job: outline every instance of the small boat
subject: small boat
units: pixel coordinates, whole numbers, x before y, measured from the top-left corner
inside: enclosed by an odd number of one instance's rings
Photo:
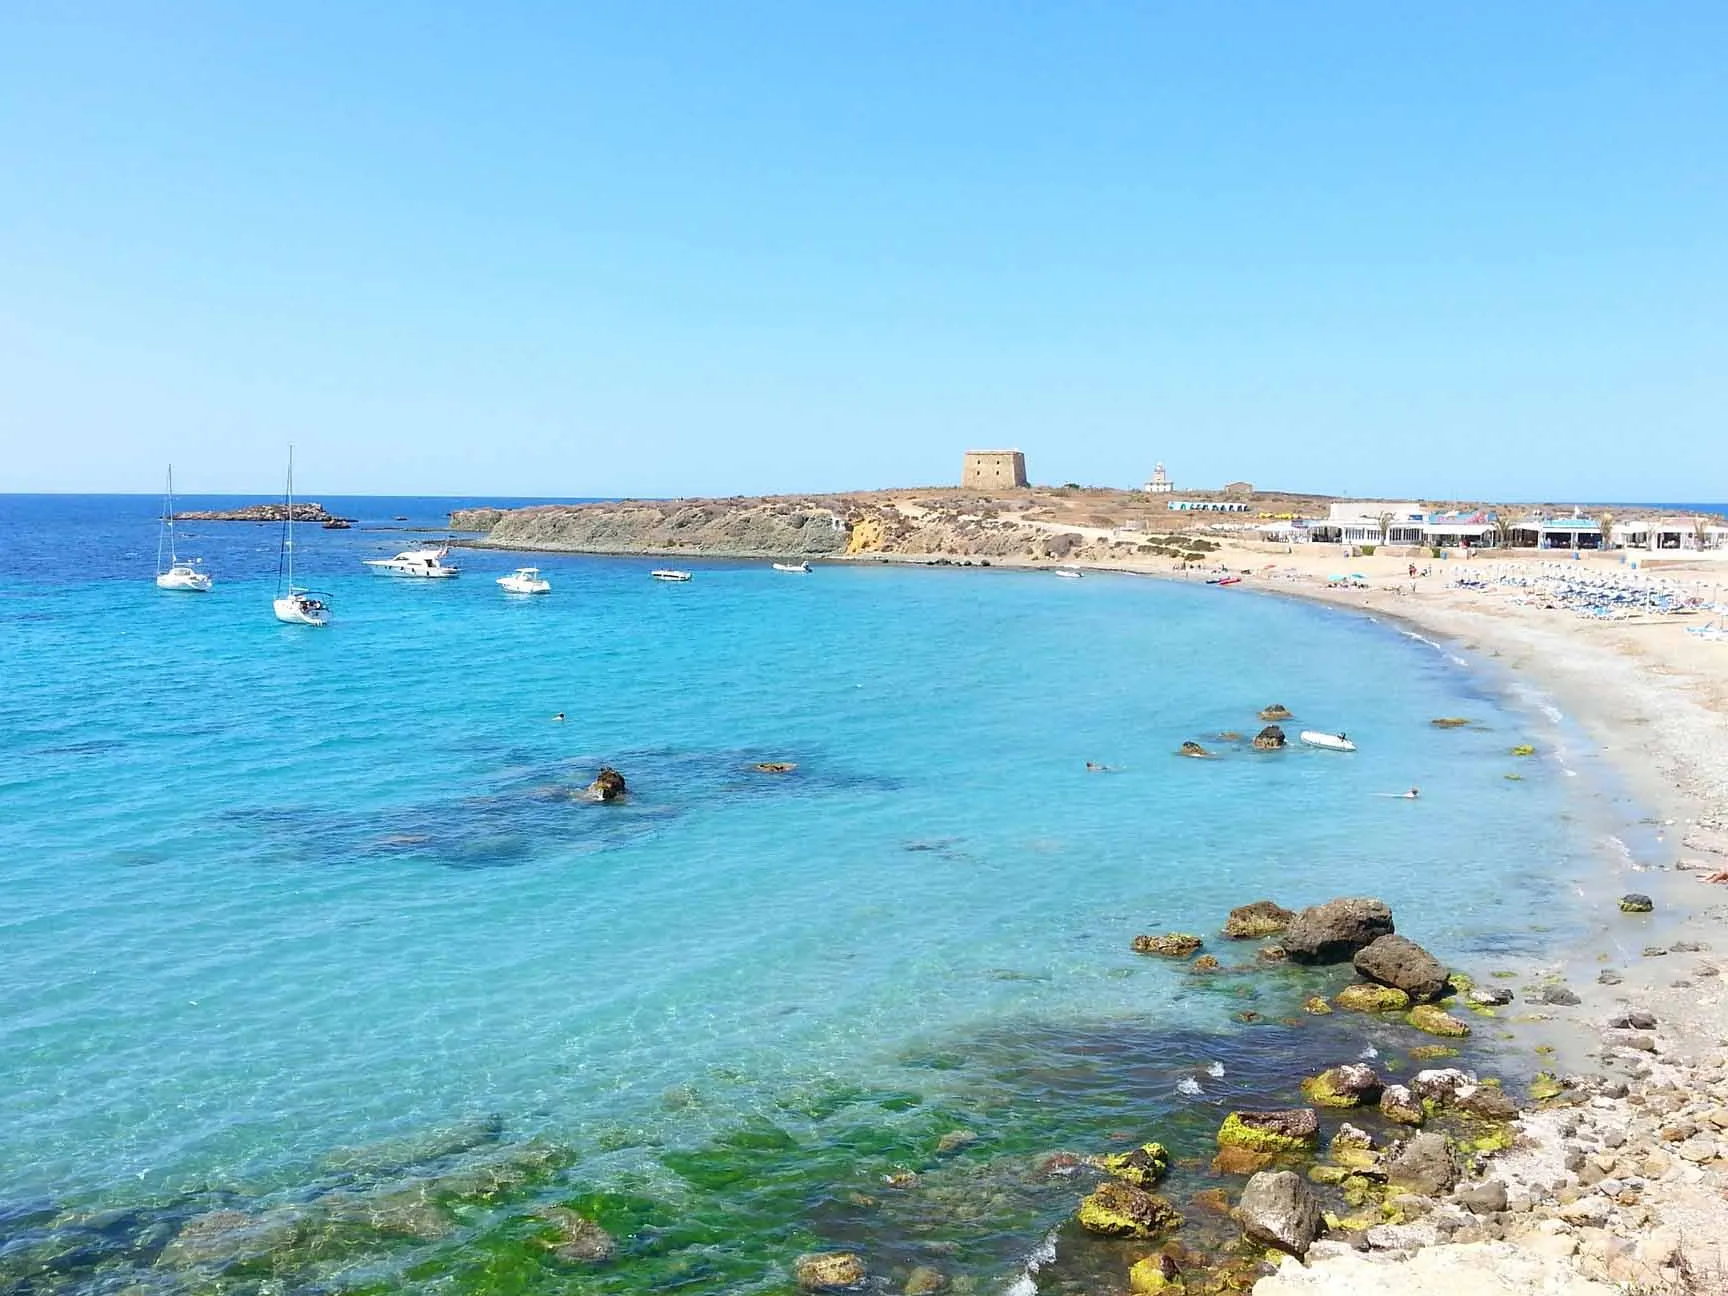
[[[1057,569],[1054,574],[1059,578],[1074,580],[1081,579],[1083,575],[1080,571],[1072,569]]]
[[[527,595],[548,594],[551,588],[549,581],[542,577],[537,567],[522,567],[508,575],[497,578],[497,584],[508,593]]]
[[[776,572],[807,574],[812,570],[807,560],[794,563],[786,563],[776,562],[771,565]]]
[[[448,554],[448,547],[404,551],[388,559],[363,560],[378,575],[433,579],[452,578],[460,574],[460,568],[440,561]]]
[[[351,529],[352,524],[350,520],[339,518],[333,518],[321,524],[325,530],[340,530]]]
[[[1211,578],[1205,582],[1210,585],[1223,586],[1228,586],[1241,583],[1241,578],[1238,576],[1225,576],[1227,577]]]
[[[1324,749],[1347,752],[1353,752],[1357,750],[1355,743],[1342,733],[1335,734],[1317,731],[1301,731],[1298,739],[1305,745]]]
[[[170,464],[168,471],[165,504],[159,531],[156,584],[159,589],[190,592],[209,592],[214,581],[208,574],[197,569],[195,562],[178,560],[175,542],[172,485],[172,469]],[[169,566],[165,571],[162,565],[162,550],[165,539],[168,548]]]
[[[691,580],[691,572],[673,569],[656,569],[650,573],[652,578],[656,580],[674,582],[686,582]]]
[[[330,612],[328,594],[295,587],[294,574],[292,467],[292,445],[290,447],[283,536],[279,551],[278,593],[273,602],[274,615],[283,623],[320,627],[328,626]]]

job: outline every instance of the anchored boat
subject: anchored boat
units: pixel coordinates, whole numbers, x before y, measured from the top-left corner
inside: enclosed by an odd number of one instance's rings
[[[363,560],[378,575],[434,579],[452,578],[460,574],[460,567],[445,564],[441,561],[448,553],[448,547],[404,551],[391,558]]]
[[[1301,731],[1298,739],[1305,745],[1324,749],[1347,752],[1353,752],[1357,750],[1356,744],[1343,733],[1336,734],[1317,731]]]
[[[548,594],[551,589],[549,581],[542,576],[537,567],[525,567],[517,569],[511,574],[497,578],[497,584],[508,593],[527,595]]]
[[[175,540],[175,525],[172,486],[172,467],[168,468],[165,503],[159,533],[156,583],[159,589],[192,592],[210,592],[213,582],[212,577],[195,566],[196,560],[184,561],[178,559]],[[165,540],[168,549],[169,565],[165,571],[162,565],[162,549]]]
[[[691,580],[691,572],[673,569],[657,569],[650,573],[651,577],[656,580],[672,582],[686,582]]]
[[[294,583],[294,552],[293,535],[294,513],[292,486],[292,446],[290,446],[286,493],[286,509],[283,535],[279,553],[278,593],[272,604],[277,620],[285,623],[319,627],[328,626],[330,612],[328,594],[298,588]]]

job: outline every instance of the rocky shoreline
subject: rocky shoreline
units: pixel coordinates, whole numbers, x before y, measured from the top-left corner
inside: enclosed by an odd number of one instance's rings
[[[285,503],[260,503],[229,510],[197,511],[179,512],[174,515],[175,521],[272,522],[287,521],[289,510]],[[337,515],[330,514],[319,502],[296,502],[293,506],[293,520],[297,522],[322,523],[337,520]]]

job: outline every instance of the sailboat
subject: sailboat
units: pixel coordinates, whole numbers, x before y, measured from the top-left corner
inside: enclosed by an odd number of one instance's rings
[[[174,528],[174,510],[172,484],[172,468],[170,464],[168,471],[165,501],[159,529],[156,584],[159,589],[192,592],[209,592],[213,583],[212,577],[196,568],[193,561],[183,562],[177,558]],[[165,540],[169,556],[169,567],[164,571],[162,564],[162,551]]]
[[[276,619],[285,623],[320,627],[327,626],[329,618],[329,595],[299,588],[294,583],[294,557],[293,538],[294,516],[293,493],[293,451],[290,445],[286,492],[286,512],[282,542],[279,555],[278,592],[273,604]]]

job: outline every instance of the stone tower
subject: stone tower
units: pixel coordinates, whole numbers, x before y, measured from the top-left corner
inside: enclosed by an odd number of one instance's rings
[[[1000,451],[969,451],[964,454],[962,488],[977,490],[995,490],[1026,487],[1028,483],[1023,452],[1016,450]]]

